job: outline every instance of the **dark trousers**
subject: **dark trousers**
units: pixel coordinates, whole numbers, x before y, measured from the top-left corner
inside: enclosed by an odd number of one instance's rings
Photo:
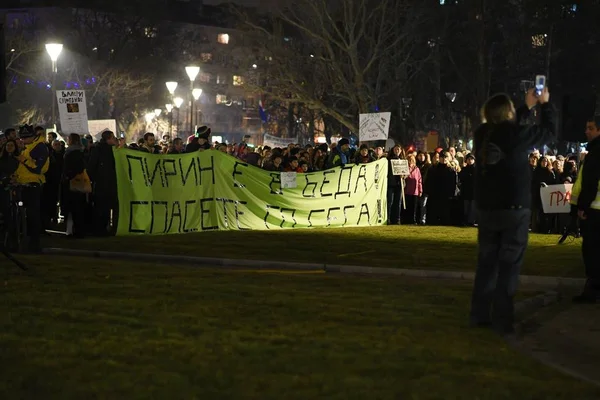
[[[476,216],[475,201],[473,200],[463,200],[463,223],[466,225],[474,225],[476,221]]]
[[[430,196],[428,202],[427,220],[427,224],[432,225],[449,225],[451,221],[451,199],[437,196]]]
[[[43,229],[48,229],[52,227],[52,223],[58,223],[58,209],[59,187],[59,183],[49,182],[43,185],[42,194],[42,199],[41,206]]]
[[[115,230],[116,230],[116,222],[118,210],[117,209],[117,201],[115,199],[97,194],[94,198],[94,230],[96,235],[106,235]],[[111,228],[111,212],[113,217],[113,225]]]
[[[87,201],[86,194],[82,193],[68,191],[63,201],[66,206],[66,213],[65,218],[71,218],[73,222],[73,237],[84,237],[86,233],[86,213]]]
[[[416,224],[417,221],[416,216],[417,208],[419,197],[412,195],[405,195],[406,208],[401,211],[402,223],[407,224]]]
[[[502,210],[488,211],[478,210],[478,261],[472,296],[470,317],[472,322],[476,324],[491,324],[497,331],[508,332],[513,329],[514,317],[514,308],[513,299],[517,289],[519,276],[528,242],[528,230],[531,214],[530,210],[526,209],[519,210]]]
[[[582,252],[587,280],[586,291],[591,294],[600,295],[600,211],[592,211],[587,212],[587,219],[581,222],[582,246]]]
[[[388,186],[387,195],[388,219],[388,224],[392,225],[400,223],[401,210],[402,206],[402,188],[399,186]]]
[[[421,224],[425,224],[427,219],[427,211],[428,199],[428,195],[424,194],[418,199],[417,215],[419,219],[418,222]]]
[[[33,251],[39,251],[41,248],[41,244],[40,239],[42,228],[41,202],[42,192],[42,185],[30,185],[28,186],[24,186],[22,190],[22,199],[26,212],[27,232],[29,240],[28,246],[28,250]]]

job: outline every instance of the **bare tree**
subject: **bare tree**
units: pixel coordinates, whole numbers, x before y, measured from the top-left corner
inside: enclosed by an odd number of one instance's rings
[[[365,0],[298,0],[291,6],[276,11],[275,16],[266,23],[257,23],[255,18],[240,12],[243,22],[270,60],[255,89],[275,99],[301,103],[312,109],[334,118],[349,130],[358,132],[358,114],[379,110],[393,110],[403,89],[408,70],[417,64],[412,50],[421,43],[416,33],[423,19],[418,9],[403,0],[383,0],[376,2]]]

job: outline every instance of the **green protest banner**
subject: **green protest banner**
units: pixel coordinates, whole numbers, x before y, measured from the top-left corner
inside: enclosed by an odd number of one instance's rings
[[[386,199],[387,189],[387,160],[382,160],[369,164],[340,167],[329,170],[296,175],[296,188],[282,188],[280,172],[270,172],[247,164],[224,153],[212,150],[180,155],[156,155],[125,149],[115,149],[119,203],[118,235],[153,234],[171,234],[217,230],[275,230],[296,228],[371,226],[384,224],[387,219]]]

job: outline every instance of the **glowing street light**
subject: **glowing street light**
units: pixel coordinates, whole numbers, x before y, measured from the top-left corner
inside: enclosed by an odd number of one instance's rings
[[[165,107],[167,111],[167,113],[171,113],[172,109],[173,109],[173,105],[171,104],[166,104]]]
[[[198,88],[196,88],[192,90],[192,95],[195,100],[198,100],[202,94],[202,89]]]
[[[200,71],[200,67],[196,66],[187,66],[185,69],[188,76],[191,82],[194,82],[196,78]]]
[[[150,112],[145,114],[145,119],[148,125],[149,124],[150,124],[155,117],[155,113],[154,112]]]
[[[193,93],[194,88],[193,88],[195,80],[200,71],[200,67],[192,65],[193,66],[189,66],[185,67],[186,72],[190,80],[190,93]],[[190,133],[193,133],[193,112],[194,104],[192,99],[190,97],[190,108],[189,112],[190,120]]]
[[[162,109],[158,108],[154,110],[154,113],[157,118],[160,117],[161,113],[162,113]]]
[[[49,43],[44,46],[52,62],[52,73],[53,71],[52,80],[52,86],[50,87],[55,87],[55,84],[57,72],[57,62],[63,48],[63,44],[55,43]],[[52,91],[52,124],[55,125],[56,123],[56,94]]]
[[[53,67],[53,72],[55,73],[57,72],[57,68],[56,64],[61,53],[63,49],[63,44],[53,43],[49,43],[45,45],[46,50],[51,59]]]
[[[168,82],[166,82],[166,86],[170,94],[173,96],[178,85],[178,82],[170,81]]]

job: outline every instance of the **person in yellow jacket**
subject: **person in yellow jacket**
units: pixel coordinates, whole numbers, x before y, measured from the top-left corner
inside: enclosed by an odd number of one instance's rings
[[[42,231],[41,208],[42,186],[45,182],[45,175],[49,166],[49,150],[45,143],[45,136],[35,132],[32,126],[26,125],[20,128],[19,136],[23,143],[24,148],[19,157],[19,165],[15,173],[15,180],[17,184],[22,186],[22,199],[26,210],[27,226],[27,232],[29,239],[28,250],[33,253],[37,253],[41,252],[40,236]]]
[[[578,175],[578,179],[572,188],[571,203],[577,210],[577,215],[581,222],[582,246],[582,252],[587,280],[582,294],[573,298],[575,303],[600,303],[600,115],[588,120],[586,124],[586,136],[588,140],[587,154]]]

